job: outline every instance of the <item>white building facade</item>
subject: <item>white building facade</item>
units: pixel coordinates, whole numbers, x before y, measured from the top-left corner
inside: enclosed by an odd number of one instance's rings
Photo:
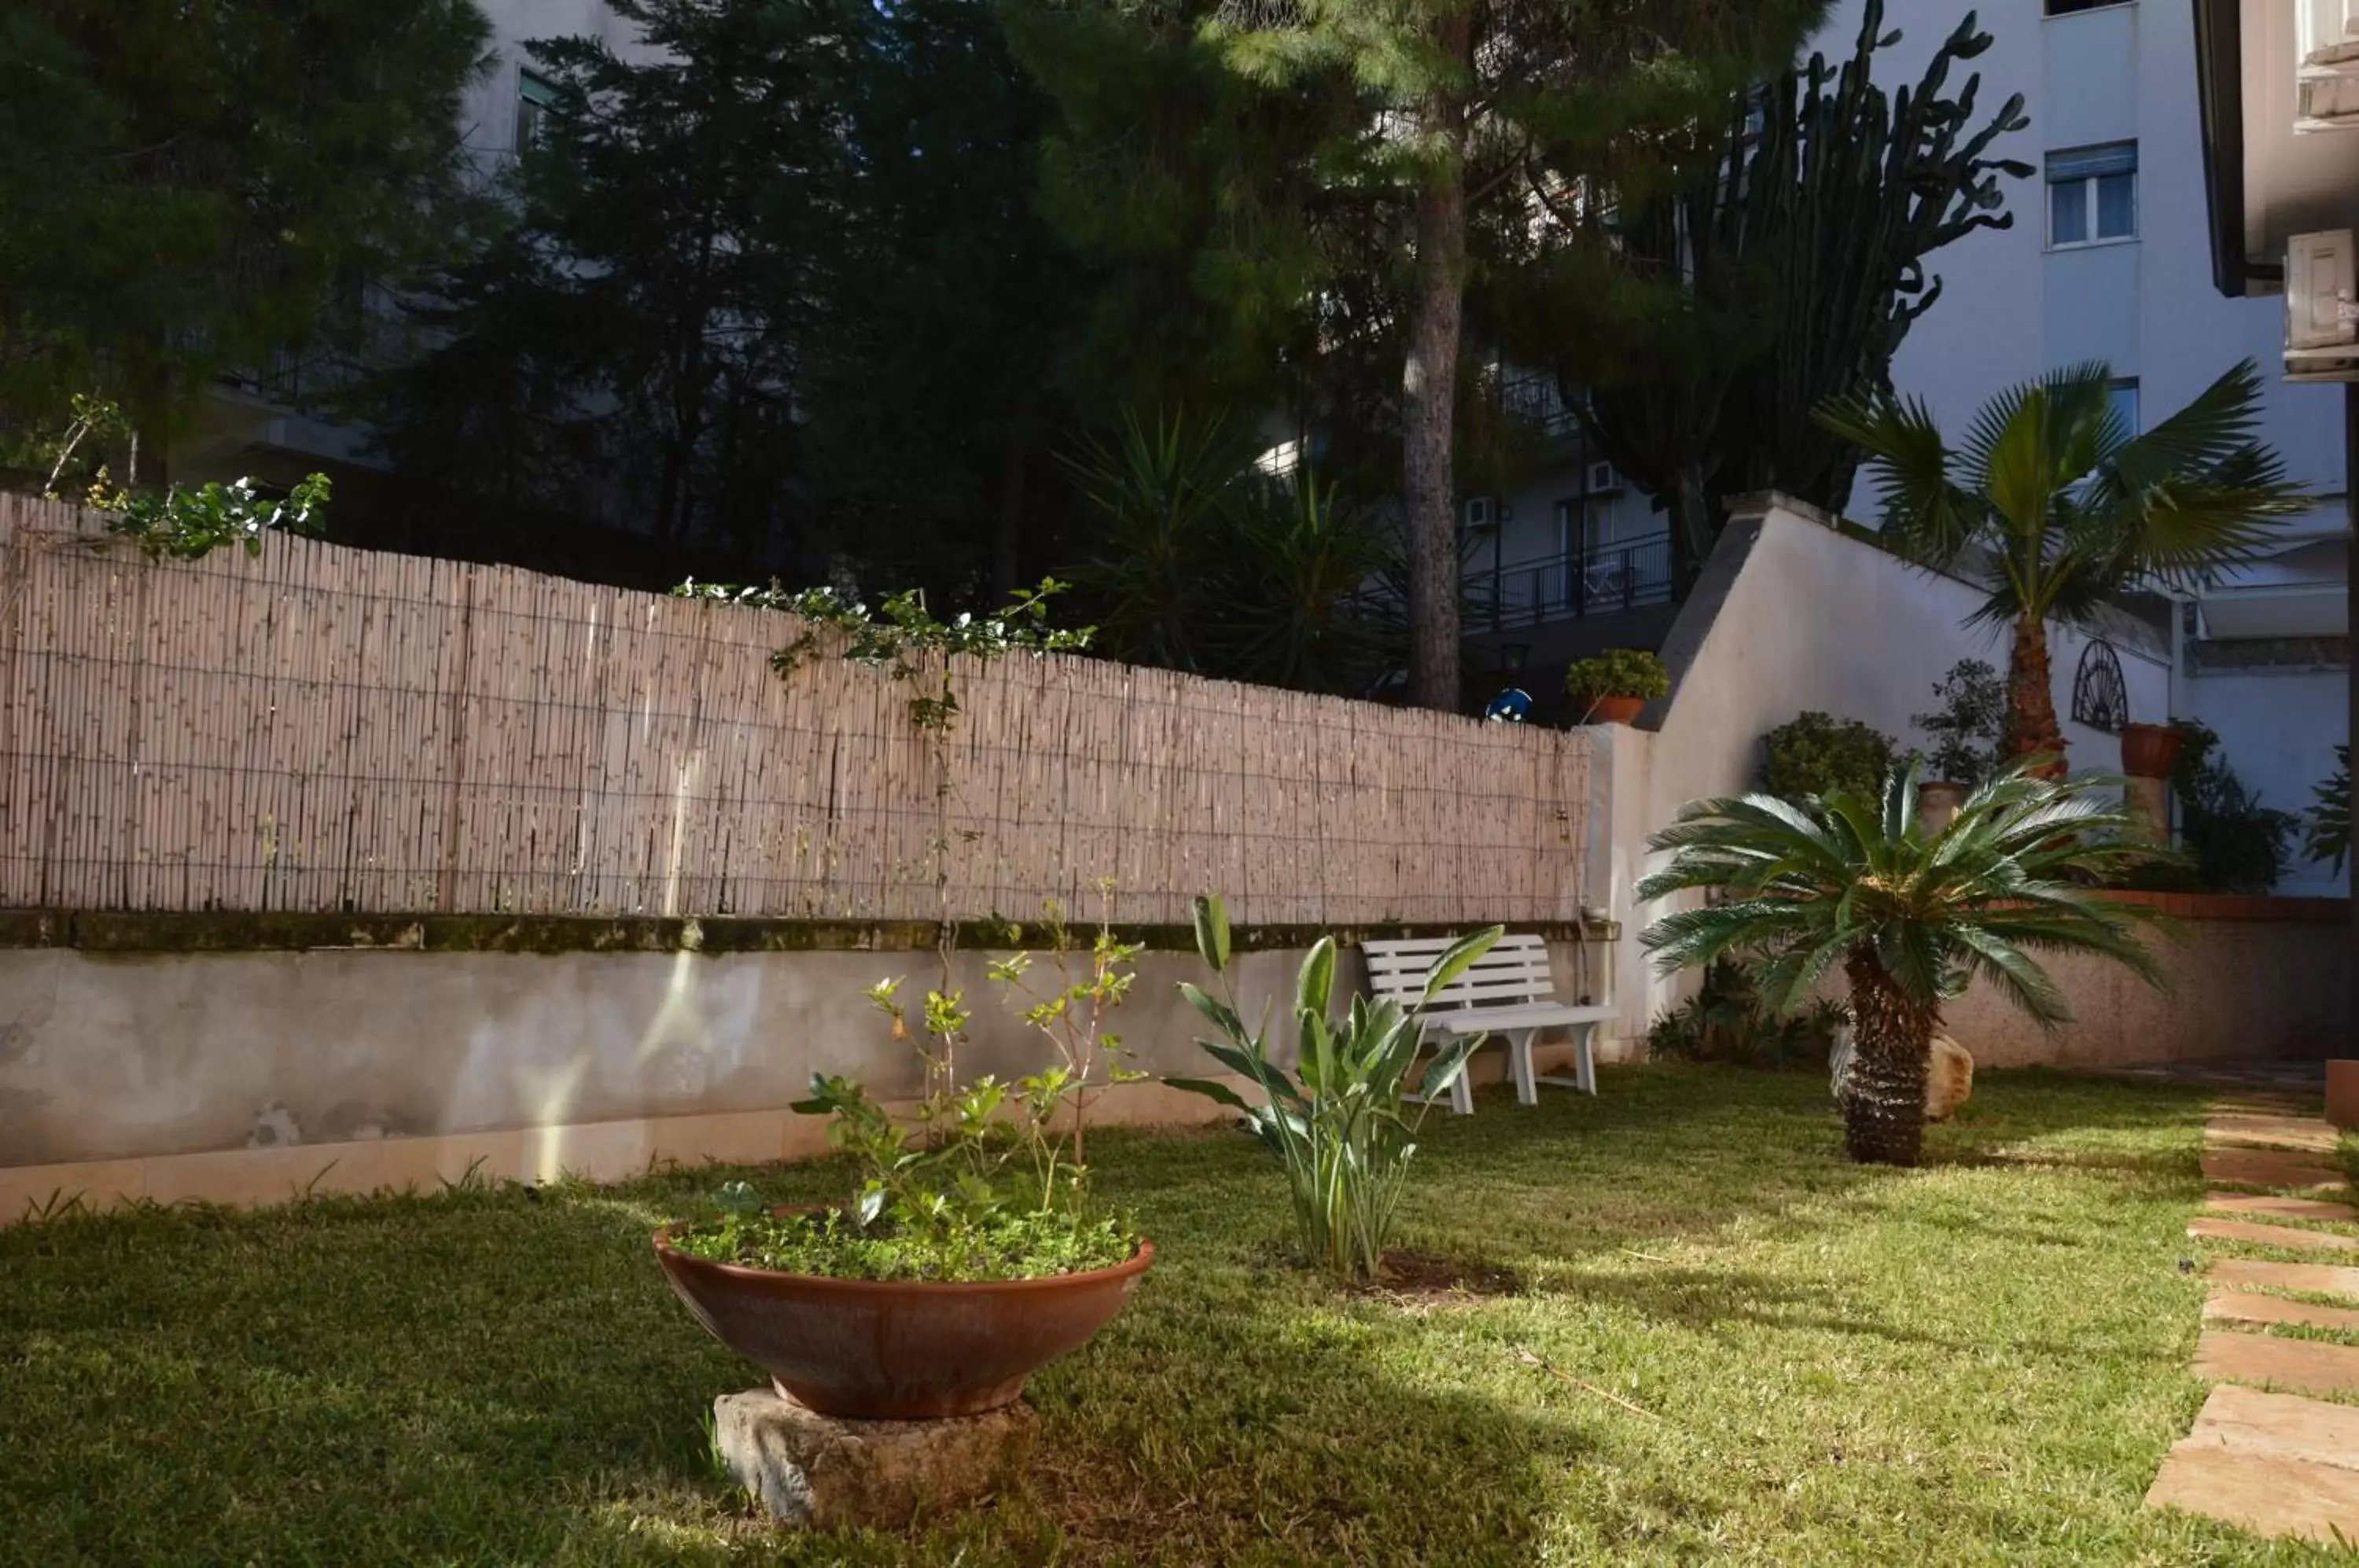
[[[2278,297],[2226,298],[2214,284],[2196,55],[2195,0],[2010,0],[1978,11],[1994,46],[1975,61],[1985,107],[2021,93],[2031,125],[1998,148],[2038,171],[2005,186],[2013,228],[1976,233],[1930,258],[1944,296],[1910,332],[1894,365],[1898,388],[1926,400],[1944,430],[1961,436],[1984,401],[2005,387],[2085,360],[2111,365],[2124,410],[2144,425],[2175,411],[2239,360],[2253,358],[2268,377],[2264,438],[2318,497],[2316,510],[2288,527],[2272,558],[2179,606],[2169,713],[2133,712],[2138,723],[2192,716],[2218,730],[2226,759],[2268,807],[2303,810],[2348,734],[2346,473],[2342,389],[2284,381],[2285,311]],[[1624,614],[1584,638],[1568,625],[1582,608],[1560,584],[1592,585],[1590,614],[1669,589],[1666,518],[1626,488],[1598,496],[1599,466],[1572,451],[1492,505],[1497,535],[1470,538],[1468,561],[1478,583],[1495,558],[1504,566],[1503,601],[1539,604],[1519,633],[1510,612],[1494,639],[1522,637],[1530,648],[1577,653],[1600,641],[1647,642],[1655,621]],[[1884,24],[1904,37],[1877,58],[1888,90],[1913,82],[1967,7],[1958,0],[1888,0]],[[1841,0],[1816,45],[1832,59],[1849,53],[1864,0]],[[2280,892],[2339,893],[2346,879],[2297,857]],[[1960,655],[2003,659],[2004,647],[1960,628]],[[1842,713],[1846,693],[1831,688],[1797,702]],[[2074,670],[2059,667],[2059,710],[2069,709]],[[1866,521],[1871,503],[1863,486],[1851,509]],[[2246,0],[2288,12],[2298,0]]]

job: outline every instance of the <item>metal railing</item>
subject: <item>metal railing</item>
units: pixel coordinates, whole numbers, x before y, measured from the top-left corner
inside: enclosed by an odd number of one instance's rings
[[[1487,568],[1473,567],[1467,574],[1470,629],[1496,630],[1667,604],[1674,598],[1669,536],[1666,533],[1637,541]]]
[[[1520,372],[1495,376],[1491,385],[1501,411],[1535,428],[1551,441],[1569,439],[1579,432],[1578,416],[1562,397],[1553,374]]]

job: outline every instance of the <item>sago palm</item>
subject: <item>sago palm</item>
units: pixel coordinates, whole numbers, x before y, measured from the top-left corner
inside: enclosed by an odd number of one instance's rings
[[[2110,593],[2136,586],[2190,587],[2207,575],[2251,560],[2269,539],[2275,520],[2303,506],[2275,453],[2256,441],[2262,378],[2250,360],[2230,370],[2180,410],[2141,433],[2131,429],[2115,404],[2110,368],[2088,363],[1999,393],[1974,418],[1962,450],[1950,448],[1923,401],[1886,393],[1831,400],[1818,411],[1821,423],[1865,451],[1877,484],[1884,532],[1902,553],[1932,568],[1960,571],[1984,583],[1990,595],[1975,618],[2013,626],[2005,755],[2047,757],[2050,772],[2063,773],[2064,747],[2051,693],[2046,621],[2085,619]]]
[[[2049,780],[2017,763],[1973,793],[1945,830],[1929,837],[1918,822],[1915,764],[1894,768],[1878,800],[1850,791],[1795,802],[1767,795],[1695,800],[1649,843],[1672,859],[1636,889],[1645,902],[1706,888],[1723,900],[1660,917],[1641,937],[1665,974],[1735,953],[1756,959],[1763,1005],[1789,1013],[1837,966],[1848,983],[1855,1050],[1842,1104],[1848,1150],[1856,1160],[1913,1165],[1920,1159],[1928,1063],[1943,1002],[1980,975],[2043,1026],[2069,1020],[2067,1001],[2034,954],[2066,951],[2100,953],[2159,984],[2159,970],[2138,939],[2144,909],[2108,899],[2074,878],[2105,879],[2155,852],[2134,842],[2138,826],[2104,779]]]

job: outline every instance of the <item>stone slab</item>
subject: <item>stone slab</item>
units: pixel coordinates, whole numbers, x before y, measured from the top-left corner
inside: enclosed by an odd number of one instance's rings
[[[2323,1120],[2293,1116],[2239,1113],[2214,1114],[2204,1125],[2205,1142],[2217,1145],[2251,1145],[2330,1154],[2338,1147],[2339,1131]]]
[[[2232,1258],[2215,1260],[2206,1271],[2214,1283],[2342,1295],[2359,1299],[2359,1268],[2330,1265],[2288,1263]]]
[[[2199,1339],[2194,1370],[2199,1377],[2227,1381],[2273,1385],[2286,1389],[2321,1393],[2359,1392],[2359,1347],[2280,1337],[2206,1329]]]
[[[2220,1447],[2359,1470],[2359,1407],[2223,1384],[2214,1387],[2183,1446]]]
[[[2359,1222],[2359,1211],[2349,1204],[2329,1201],[2269,1194],[2211,1193],[2204,1202],[2208,1211],[2223,1214],[2314,1219],[2345,1222]]]
[[[2339,1170],[2313,1155],[2288,1151],[2240,1148],[2207,1148],[2201,1158],[2201,1170],[2205,1180],[2273,1188],[2318,1188],[2348,1189]]]
[[[2207,1300],[2202,1314],[2207,1321],[2257,1325],[2286,1324],[2359,1332],[2359,1309],[2332,1307],[2246,1291],[2215,1290]]]
[[[2190,1221],[2186,1233],[2192,1238],[2267,1245],[2284,1248],[2333,1251],[2359,1251],[2359,1239],[2331,1233],[2256,1222],[2207,1216]]]
[[[1037,1437],[1038,1417],[1021,1401],[982,1415],[928,1421],[857,1421],[823,1416],[766,1388],[719,1397],[714,1403],[713,1447],[731,1475],[779,1523],[810,1529],[897,1528],[973,1503],[1020,1479]]]
[[[2172,1508],[2218,1519],[2267,1535],[2323,1541],[2359,1540],[2359,1471],[2273,1455],[2222,1448],[2180,1446],[2170,1451],[2145,1500],[2148,1508]]]

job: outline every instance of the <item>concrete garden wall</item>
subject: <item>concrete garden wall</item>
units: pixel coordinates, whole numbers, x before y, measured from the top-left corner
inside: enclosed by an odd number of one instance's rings
[[[1633,905],[1632,887],[1649,866],[1645,840],[1690,800],[1756,788],[1762,735],[1808,708],[1864,721],[1906,744],[1919,744],[1910,715],[1933,706],[1932,686],[1958,659],[1979,657],[2003,669],[2007,652],[1997,633],[1962,625],[1982,599],[1968,583],[1914,569],[1815,511],[1770,496],[1732,520],[1665,649],[1674,690],[1630,728],[1599,727],[1595,767],[1607,798],[1593,804],[1593,855],[1614,915],[1634,932],[1664,910]],[[2091,1065],[2315,1053],[2344,1029],[2348,925],[2343,898],[2170,898],[2180,937],[2164,954],[2176,985],[2167,997],[2103,964],[2067,958],[2055,966],[2080,1021],[2056,1036],[2044,1035],[1994,997],[1970,995],[1950,1009],[1955,1034],[1982,1062],[2003,1065],[2050,1062]],[[1652,1018],[1692,988],[1692,977],[1658,977],[1633,941],[1617,952],[1621,1050],[1636,1053]],[[2169,713],[2169,655],[2147,628],[2129,621],[2111,630],[2134,719],[2158,722]],[[2118,769],[2118,739],[2069,720],[2074,670],[2089,637],[2075,627],[2050,626],[2054,695],[2075,769]]]
[[[653,1159],[770,1159],[820,1151],[823,1124],[786,1113],[818,1072],[858,1076],[888,1101],[918,1092],[918,1062],[861,993],[880,978],[903,975],[913,1005],[939,974],[930,949],[832,951],[803,944],[740,951],[520,951],[358,947],[231,951],[62,944],[56,932],[0,951],[0,1223],[54,1191],[109,1182],[151,1196],[242,1196],[250,1178],[282,1198],[335,1160],[331,1188],[455,1176],[485,1152],[496,1175],[630,1174]],[[1142,1069],[1157,1074],[1219,1075],[1193,1041],[1201,1024],[1174,983],[1207,978],[1195,954],[1171,944],[1142,955],[1130,999],[1112,1018]],[[1044,1044],[995,1002],[984,952],[958,953],[952,971],[974,1014],[962,1072],[1018,1075],[1049,1060]],[[1259,931],[1236,959],[1245,1012],[1282,1018],[1309,936]],[[1201,1123],[1226,1119],[1210,1102],[1150,1083],[1114,1089],[1096,1116],[1106,1123]],[[1582,950],[1558,927],[1550,945],[1566,995],[1583,990]],[[1484,1053],[1482,1080],[1502,1075],[1496,1051]],[[831,942],[863,939],[862,928],[826,929]],[[1358,984],[1357,956],[1347,953],[1341,978]],[[651,938],[691,922],[648,922]],[[1034,977],[1046,989],[1054,975],[1044,960]]]

